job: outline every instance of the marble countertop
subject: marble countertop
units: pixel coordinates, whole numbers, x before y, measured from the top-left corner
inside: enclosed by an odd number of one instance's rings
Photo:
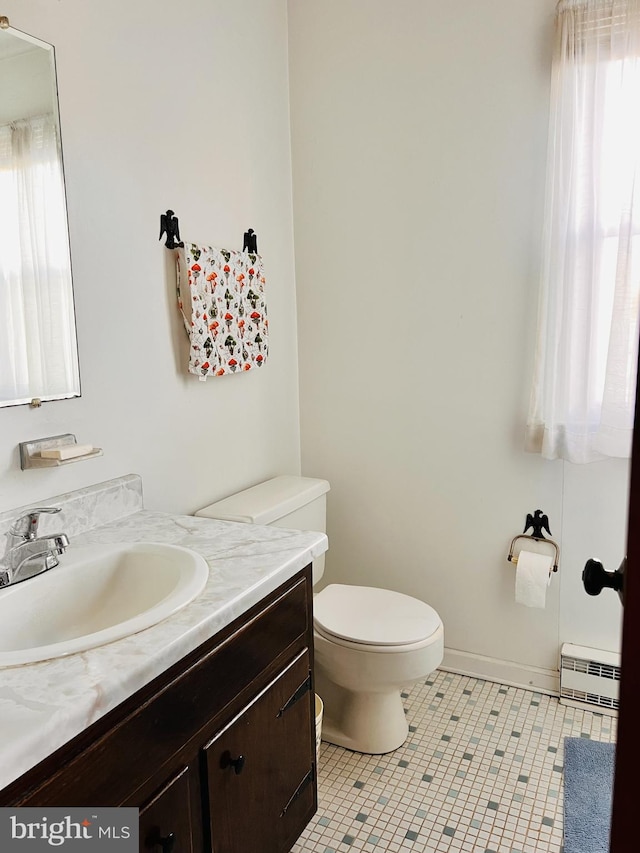
[[[0,746],[0,789],[13,781],[243,613],[327,549],[327,537],[322,533],[304,532],[142,510],[73,537],[71,545],[150,541],[180,545],[198,552],[207,560],[210,574],[204,591],[180,612],[139,633],[81,653],[34,664],[0,669],[0,717],[3,722],[3,737]]]

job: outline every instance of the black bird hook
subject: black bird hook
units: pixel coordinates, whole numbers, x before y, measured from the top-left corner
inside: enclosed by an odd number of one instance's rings
[[[257,236],[252,228],[250,228],[244,233],[243,250],[251,254],[258,254],[257,243]]]
[[[185,246],[180,239],[178,218],[175,216],[174,211],[169,209],[165,214],[161,214],[160,221],[160,234],[159,239],[162,239],[164,233],[166,237],[165,247],[172,249]]]
[[[547,515],[542,512],[543,511],[539,509],[535,511],[534,515],[527,514],[525,526],[522,534],[526,533],[529,528],[532,528],[531,536],[536,539],[545,539],[542,532],[544,529],[551,536],[551,532],[549,528],[549,521]]]

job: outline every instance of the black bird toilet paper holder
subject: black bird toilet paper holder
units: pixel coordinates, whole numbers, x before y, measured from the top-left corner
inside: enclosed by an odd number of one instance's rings
[[[507,560],[515,564],[518,562],[518,555],[513,553],[517,540],[526,540],[545,543],[553,547],[554,551],[554,557],[552,571],[557,573],[559,561],[559,548],[557,544],[553,539],[547,538],[542,534],[544,530],[551,536],[548,517],[539,509],[532,514],[528,512],[524,529],[522,534],[518,534],[512,539],[508,555]],[[532,530],[531,534],[527,534],[528,529]]]

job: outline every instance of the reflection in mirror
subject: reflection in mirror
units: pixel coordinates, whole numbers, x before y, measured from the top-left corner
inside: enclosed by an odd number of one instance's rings
[[[0,28],[0,406],[30,403],[33,399],[50,400],[80,396],[80,387],[69,244],[53,47],[16,30]]]

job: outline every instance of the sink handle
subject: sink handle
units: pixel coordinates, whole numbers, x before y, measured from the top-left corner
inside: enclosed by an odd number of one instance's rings
[[[9,531],[10,536],[14,537],[21,541],[26,541],[33,540],[37,538],[38,527],[41,513],[54,514],[61,511],[61,507],[35,507],[15,520]]]

